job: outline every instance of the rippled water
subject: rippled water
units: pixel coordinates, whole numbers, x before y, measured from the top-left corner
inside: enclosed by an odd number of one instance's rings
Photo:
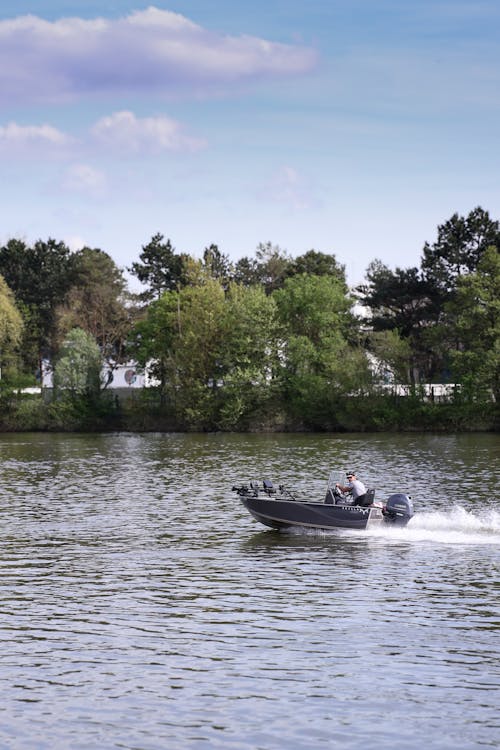
[[[269,750],[319,748],[497,748],[500,741],[500,616],[499,607],[500,515],[495,496],[499,477],[499,439],[492,435],[455,436],[153,435],[86,436],[0,435],[0,688],[0,748],[84,748]],[[267,476],[299,490],[322,494],[331,468],[353,469],[377,489],[379,500],[396,490],[411,493],[417,514],[405,529],[385,528],[367,532],[274,532],[256,524],[229,490],[233,484]]]

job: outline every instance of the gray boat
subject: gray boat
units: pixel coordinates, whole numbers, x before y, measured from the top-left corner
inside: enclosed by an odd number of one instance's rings
[[[366,493],[356,504],[336,487],[330,476],[325,497],[316,500],[309,497],[300,497],[280,484],[276,488],[271,481],[266,480],[233,487],[243,505],[255,519],[266,526],[276,529],[295,527],[322,529],[344,528],[362,530],[382,524],[406,525],[414,513],[411,496],[401,493],[391,494],[385,503],[375,502],[375,490],[369,488]]]

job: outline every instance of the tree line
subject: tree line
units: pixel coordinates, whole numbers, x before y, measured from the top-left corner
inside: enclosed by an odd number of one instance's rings
[[[145,288],[140,294],[131,294],[122,271],[105,251],[87,247],[72,253],[64,243],[51,239],[30,245],[13,238],[0,248],[0,362],[2,370],[0,411],[5,425],[30,424],[30,407],[33,426],[86,427],[165,425],[175,429],[207,430],[284,429],[381,429],[495,427],[499,390],[500,226],[479,206],[464,217],[456,214],[438,228],[436,241],[424,244],[420,266],[392,270],[378,259],[369,264],[363,285],[349,290],[344,268],[332,254],[311,250],[295,258],[272,243],[259,244],[254,254],[233,262],[213,244],[206,247],[201,260],[178,250],[159,232],[143,248],[128,270]],[[149,370],[159,385],[140,397],[141,403],[122,404],[111,398],[100,376],[103,360],[110,368],[132,359]],[[20,384],[31,384],[44,360],[54,367],[55,396],[49,404],[20,404],[13,395]],[[451,383],[456,386],[451,404],[428,403],[421,387],[423,383]],[[390,385],[394,383],[409,385],[411,396],[402,399]]]

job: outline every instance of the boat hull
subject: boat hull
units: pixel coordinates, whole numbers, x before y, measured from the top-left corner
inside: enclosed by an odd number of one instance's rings
[[[343,528],[362,530],[383,523],[385,519],[381,508],[375,506],[363,507],[345,504],[335,505],[322,502],[303,502],[295,500],[286,500],[260,496],[240,495],[241,502],[257,521],[269,527],[277,529],[293,527],[302,527],[320,529]]]

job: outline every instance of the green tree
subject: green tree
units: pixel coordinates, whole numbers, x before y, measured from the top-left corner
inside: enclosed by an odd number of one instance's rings
[[[203,267],[208,277],[214,279],[219,280],[227,291],[228,286],[233,274],[233,268],[228,256],[220,251],[217,245],[212,244],[204,249],[203,258]]]
[[[334,255],[319,252],[312,249],[304,254],[297,257],[291,262],[286,275],[306,274],[320,276],[334,276],[345,283],[346,279],[345,274],[345,265],[339,265]]]
[[[442,352],[437,347],[439,340],[433,341],[433,328],[437,323],[436,315],[432,312],[430,284],[416,267],[406,269],[396,268],[394,272],[379,260],[375,260],[368,267],[366,275],[368,283],[358,287],[357,291],[361,302],[370,312],[369,324],[374,333],[392,331],[409,345],[411,353],[410,364],[410,374],[412,382],[417,383],[422,379],[428,381],[442,359]],[[368,336],[368,346],[377,340]]]
[[[71,329],[78,327],[88,332],[98,344],[104,357],[109,361],[122,361],[125,343],[132,325],[131,308],[126,306],[126,284],[122,272],[109,255],[101,250],[85,247],[73,255],[74,282],[67,294],[64,303],[57,308],[57,323],[59,338],[64,338]]]
[[[500,235],[499,222],[491,219],[487,211],[478,206],[465,217],[460,216],[456,213],[446,222],[438,227],[437,240],[431,245],[425,242],[421,266],[424,276],[432,286],[438,307],[448,300],[453,293],[460,278],[474,272],[484,252],[491,246],[500,247]]]
[[[376,357],[372,367],[375,371],[375,382],[385,384],[394,380],[398,383],[406,384],[411,382],[411,374],[412,352],[408,338],[401,337],[396,329],[377,331],[370,332],[368,339],[369,351]]]
[[[156,233],[148,244],[142,247],[142,251],[139,257],[141,262],[134,262],[129,270],[143,284],[148,285],[148,290],[141,295],[145,302],[160,298],[164,291],[172,291],[185,284],[184,267],[188,256],[184,254],[178,254],[168,238],[165,243],[163,234]]]
[[[204,284],[184,287],[177,291],[165,292],[160,299],[149,305],[145,319],[135,327],[134,335],[135,343],[134,348],[138,361],[148,368],[150,374],[159,380],[162,402],[188,427],[204,428],[214,424],[216,393],[220,383],[221,369],[220,353],[224,327],[224,289],[218,281],[209,278]]]
[[[76,328],[69,332],[67,337],[60,349],[54,368],[54,389],[57,394],[71,398],[84,396],[90,399],[95,399],[99,394],[101,386],[101,379],[102,357],[98,346],[92,336],[81,329]]]
[[[263,288],[258,286],[247,287],[233,283],[229,288],[224,311],[224,327],[220,353],[220,376],[223,387],[219,395],[220,403],[218,417],[218,426],[227,429],[235,428],[249,418],[263,416],[267,406],[275,396],[276,376],[279,362],[278,353],[280,328],[275,299],[266,294]]]
[[[233,280],[237,283],[248,287],[249,286],[256,285],[261,283],[261,278],[257,262],[255,258],[249,258],[248,256],[244,256],[237,261],[234,266]]]
[[[208,280],[205,285],[180,289],[175,345],[168,373],[171,397],[175,399],[177,414],[182,414],[188,426],[200,429],[213,427],[222,373],[221,351],[224,334],[224,319],[225,297],[223,286],[217,280]]]
[[[459,348],[453,351],[451,356],[453,372],[457,382],[461,383],[476,397],[486,397],[493,396],[498,405],[500,398],[500,257],[497,247],[492,246],[483,253],[475,272],[461,277],[457,285],[457,291],[454,299],[447,307],[457,340],[460,342]]]
[[[257,268],[260,282],[264,287],[268,294],[282,287],[292,261],[290,256],[277,245],[268,242],[259,244],[256,251]]]
[[[234,266],[233,280],[246,286],[261,284],[268,295],[282,286],[291,266],[291,257],[277,245],[268,242],[258,244],[254,258],[243,257]]]
[[[301,275],[287,279],[283,288],[274,293],[284,333],[281,355],[283,385],[285,398],[297,415],[306,420],[327,420],[331,426],[335,419],[335,407],[341,397],[365,387],[370,379],[367,361],[363,351],[358,347],[349,345],[347,338],[356,324],[351,311],[352,301],[345,293],[345,284],[335,276],[313,276]]]
[[[136,323],[130,334],[129,352],[144,369],[151,378],[159,383],[160,400],[163,407],[167,399],[168,385],[167,377],[172,375],[175,365],[175,344],[180,332],[180,303],[179,292],[166,292],[158,299],[149,304],[143,318]],[[170,388],[170,402],[175,403],[175,388]]]
[[[304,336],[310,339],[314,344],[318,344],[338,332],[342,337],[346,336],[354,321],[351,311],[353,302],[346,294],[345,284],[334,276],[312,276],[301,274],[287,279],[282,290],[277,290],[274,295],[282,322],[293,335]]]
[[[13,292],[18,306],[25,322],[25,335],[21,347],[26,368],[32,370],[38,369],[41,356],[53,353],[56,334],[56,309],[66,295],[73,283],[73,268],[70,250],[64,243],[50,239],[46,242],[39,240],[31,248],[22,241],[13,239],[0,248],[0,272]]]
[[[11,364],[15,351],[19,345],[21,340],[23,328],[23,320],[19,311],[16,306],[14,296],[2,276],[0,276],[0,369]]]
[[[449,352],[460,349],[461,344],[457,337],[459,329],[450,322],[447,306],[455,300],[461,280],[474,272],[488,246],[499,248],[500,242],[499,223],[492,220],[487,212],[478,206],[465,217],[455,214],[446,222],[438,227],[437,238],[433,244],[425,243],[420,268],[412,268],[391,270],[379,261],[374,261],[367,269],[367,283],[358,288],[361,301],[371,312],[370,324],[374,331],[394,331],[410,344],[412,355],[411,369],[412,382],[448,381],[450,362]]]
[[[449,352],[463,348],[463,344],[458,337],[461,330],[455,326],[450,318],[450,311],[457,299],[459,289],[462,285],[462,280],[475,273],[483,255],[489,247],[500,249],[500,239],[499,222],[491,219],[488,213],[478,206],[465,217],[454,214],[449,221],[438,227],[437,240],[431,245],[425,243],[421,265],[423,277],[426,283],[429,301],[422,311],[422,318],[426,328],[422,337],[428,353],[427,380],[435,379],[444,380],[451,376]]]
[[[423,280],[419,269],[415,267],[405,269],[397,268],[393,271],[379,260],[374,260],[368,267],[366,274],[368,283],[358,287],[360,302],[370,310],[370,324],[377,331],[397,329],[403,337],[408,338],[420,327],[427,324],[422,312],[427,309],[429,298],[429,288],[427,282]]]
[[[137,358],[160,382],[160,388],[167,410],[174,414],[180,424],[193,429],[233,429],[264,409],[269,397],[277,362],[277,323],[275,302],[259,287],[248,288],[232,283],[226,293],[220,281],[206,278],[203,284],[187,286],[175,292],[168,292],[149,306],[146,317],[135,328],[135,350]]]

